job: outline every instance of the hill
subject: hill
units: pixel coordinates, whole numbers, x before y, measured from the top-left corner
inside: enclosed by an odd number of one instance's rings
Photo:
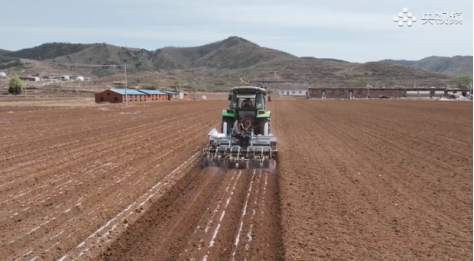
[[[472,75],[473,71],[473,56],[457,56],[451,57],[432,56],[424,58],[418,61],[398,60],[390,60],[390,59],[379,61],[385,63],[390,63],[395,64],[421,69],[426,71],[438,73],[455,76],[468,75]]]
[[[309,57],[305,56],[307,57],[299,57],[302,59],[317,60],[315,59],[330,61],[337,62],[348,63],[348,61],[338,59],[328,58],[321,58]]]
[[[94,64],[126,64],[129,68],[137,70],[157,70],[186,69],[200,67],[234,69],[240,69],[249,67],[257,64],[275,59],[296,59],[296,57],[286,53],[267,48],[263,48],[247,40],[237,37],[230,37],[225,40],[196,47],[165,47],[154,51],[150,51],[143,49],[133,49],[105,44],[96,44],[73,54],[66,55],[53,59],[54,62],[67,63]]]
[[[12,51],[10,51],[2,49],[0,49],[0,56],[6,55]]]
[[[61,43],[56,42],[52,43],[46,43],[36,47],[21,49],[23,50],[14,51],[3,54],[11,57],[27,59],[36,60],[41,60],[50,59],[79,52],[95,44],[83,44]]]
[[[123,79],[123,68],[112,68],[71,66],[66,64],[83,64],[126,65],[130,85],[153,85],[168,86],[177,84],[211,89],[216,88],[225,88],[238,84],[266,80],[283,82],[283,84],[274,84],[271,88],[305,88],[309,86],[322,86],[331,87],[348,86],[361,87],[367,84],[383,86],[444,86],[455,81],[453,76],[430,72],[414,67],[408,67],[388,62],[353,63],[329,58],[299,57],[281,51],[261,46],[240,37],[230,37],[223,40],[196,47],[166,47],[151,51],[145,49],[121,47],[104,43],[92,44],[50,43],[9,53],[0,60],[0,67],[11,72],[34,75],[66,74],[90,76],[103,82]],[[305,83],[299,85],[294,82]]]
[[[96,64],[113,65],[126,64],[132,67],[141,61],[147,63],[152,58],[145,54],[150,53],[143,49],[120,47],[113,45],[103,43],[101,44],[97,44],[91,45],[77,52],[55,57],[52,59],[47,59],[46,62],[61,63],[88,64]]]
[[[400,65],[410,67],[418,61],[414,60],[401,60],[385,59],[378,62],[384,63],[388,63]]]

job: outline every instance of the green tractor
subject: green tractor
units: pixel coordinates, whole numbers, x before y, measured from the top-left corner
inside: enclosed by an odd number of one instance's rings
[[[270,121],[271,111],[267,110],[266,89],[259,87],[249,86],[233,87],[228,97],[230,104],[229,109],[227,109],[222,111],[221,133],[230,134],[236,120],[238,120],[244,124],[246,129],[253,129],[254,135],[268,135],[270,131]]]
[[[204,150],[202,166],[205,167],[210,165],[228,168],[246,168],[259,167],[270,168],[275,165],[278,151],[276,147],[277,141],[271,132],[271,111],[267,110],[267,101],[270,102],[270,97],[267,97],[267,89],[254,86],[240,86],[232,88],[228,97],[230,104],[229,108],[222,111],[221,133],[215,137],[210,136],[209,142],[209,146]]]

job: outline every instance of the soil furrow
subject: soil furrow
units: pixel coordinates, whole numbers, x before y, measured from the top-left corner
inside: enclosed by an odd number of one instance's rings
[[[391,259],[416,260],[435,259],[464,259],[470,256],[467,246],[472,240],[472,188],[466,185],[472,182],[472,159],[464,166],[448,166],[440,165],[443,161],[440,156],[456,159],[466,159],[466,150],[472,146],[463,146],[461,141],[451,144],[452,149],[442,150],[443,145],[430,141],[427,136],[420,136],[413,149],[407,150],[419,135],[437,135],[428,131],[418,132],[423,126],[410,127],[393,121],[380,121],[376,119],[388,115],[399,115],[399,119],[422,116],[403,108],[403,103],[379,104],[374,111],[374,103],[334,101],[279,101],[274,103],[276,115],[273,122],[280,140],[280,163],[283,235],[287,260],[342,259],[380,260]],[[410,104],[415,110],[432,104],[414,102]],[[439,131],[444,127],[441,120],[429,123]],[[441,141],[447,136],[439,135],[432,140]],[[461,128],[468,128],[473,124],[469,122]],[[425,151],[430,151],[431,155],[427,156]],[[467,129],[459,129],[462,134]]]
[[[472,259],[472,104],[467,102],[440,102],[360,100],[333,101],[329,100],[276,99],[268,105],[272,111],[271,130],[278,140],[279,154],[277,170],[229,170],[225,172],[216,168],[199,169],[200,149],[208,142],[207,134],[211,128],[220,126],[221,110],[229,106],[226,101],[142,103],[128,107],[117,105],[69,108],[2,107],[0,114],[3,122],[0,149],[0,253],[1,259],[22,261],[62,260],[203,260],[468,260]]]

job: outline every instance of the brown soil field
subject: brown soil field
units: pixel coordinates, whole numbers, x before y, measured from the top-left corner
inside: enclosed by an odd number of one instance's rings
[[[33,107],[32,109],[36,109],[34,107],[74,107],[81,106],[79,107],[90,106],[103,106],[109,104],[101,104],[95,103],[94,98],[88,97],[41,97],[16,97],[8,96],[6,97],[0,97],[0,112],[5,111],[23,110],[25,109],[20,107]]]
[[[226,172],[212,168],[200,170],[199,156],[210,129],[219,125],[221,109],[227,108],[227,101],[174,101],[132,105],[80,106],[1,107],[0,120],[0,258],[4,260],[319,260],[472,260],[472,102],[398,101],[341,101],[278,100],[270,103],[273,130],[279,141],[280,156],[277,171],[255,170],[234,170]]]
[[[275,131],[280,143],[279,170],[283,236],[287,260],[472,260],[472,207],[473,203],[472,118],[472,102],[449,103],[425,101],[279,101],[273,103]]]

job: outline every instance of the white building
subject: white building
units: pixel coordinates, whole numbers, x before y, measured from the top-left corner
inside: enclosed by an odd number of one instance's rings
[[[171,98],[174,99],[185,99],[187,95],[187,93],[183,91],[162,91],[168,94],[171,94]]]
[[[281,96],[307,96],[307,90],[278,90],[278,95]]]
[[[79,76],[74,80],[79,81],[83,81],[86,79],[82,76]]]
[[[4,72],[0,72],[0,78],[6,78],[7,76],[8,75]]]
[[[421,90],[417,90],[419,91],[406,91],[406,97],[430,97],[431,95],[431,91]],[[443,92],[444,94],[444,91]]]

